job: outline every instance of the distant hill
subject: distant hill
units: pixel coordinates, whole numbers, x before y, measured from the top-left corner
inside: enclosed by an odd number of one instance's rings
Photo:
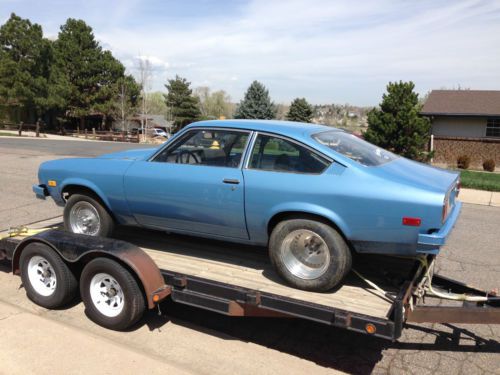
[[[347,104],[342,105],[334,104],[328,105],[314,105],[314,113],[313,122],[340,128],[350,131],[350,132],[361,133],[365,131],[368,125],[367,120],[367,113],[374,107],[360,107]]]

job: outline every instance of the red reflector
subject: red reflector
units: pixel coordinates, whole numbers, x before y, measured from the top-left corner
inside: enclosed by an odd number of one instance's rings
[[[421,224],[421,219],[419,218],[403,217],[402,222],[403,225],[410,226],[420,226]]]

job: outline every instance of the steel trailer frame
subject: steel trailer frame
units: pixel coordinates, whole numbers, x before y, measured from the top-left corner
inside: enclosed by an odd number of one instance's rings
[[[257,316],[299,318],[367,334],[394,341],[400,337],[406,322],[414,322],[500,324],[500,305],[498,297],[485,302],[475,303],[465,302],[460,306],[430,306],[425,303],[426,294],[416,293],[424,275],[424,267],[416,260],[410,278],[404,281],[394,299],[387,319],[367,315],[270,293],[250,289],[239,286],[159,268],[164,283],[163,287],[157,290],[159,297],[155,302],[159,302],[169,296],[174,302],[192,306],[230,316]],[[8,238],[0,239],[0,260],[4,258],[13,261],[14,272],[16,252],[25,242],[39,241],[50,245],[68,262],[76,262],[85,254],[95,252],[96,248],[108,248],[106,252],[107,256],[114,256],[113,251],[119,251],[131,254],[142,250],[136,246],[124,241],[105,239],[71,234],[56,230],[51,230],[21,240],[17,238]],[[435,285],[450,292],[484,296],[488,293],[442,276],[432,275]],[[139,272],[146,273],[151,271],[140,267],[152,267],[143,263],[135,265]],[[428,262],[434,261],[434,256],[428,256]],[[155,304],[150,303],[148,307],[153,308]]]

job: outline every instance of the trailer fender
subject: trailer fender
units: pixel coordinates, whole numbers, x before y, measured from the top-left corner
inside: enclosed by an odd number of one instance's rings
[[[12,270],[14,274],[20,274],[20,266],[19,262],[21,253],[28,244],[35,242],[40,242],[49,246],[61,256],[66,262],[74,264],[81,262],[86,262],[97,257],[104,256],[115,260],[123,264],[131,270],[139,280],[146,296],[148,307],[151,309],[155,307],[157,303],[169,295],[171,290],[169,286],[166,285],[158,267],[148,254],[138,247],[130,243],[124,241],[106,238],[89,236],[85,235],[66,232],[59,230],[48,230],[23,239],[17,246],[13,252],[12,261]]]

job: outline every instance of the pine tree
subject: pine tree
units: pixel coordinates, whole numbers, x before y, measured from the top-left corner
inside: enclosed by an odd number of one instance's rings
[[[190,123],[197,120],[200,116],[199,104],[198,99],[192,95],[192,89],[190,89],[190,83],[184,78],[177,76],[173,79],[170,79],[165,86],[168,92],[165,96],[165,101],[168,108],[171,112],[176,130],[178,130]]]
[[[413,91],[415,86],[413,82],[390,82],[387,87],[387,93],[384,94],[379,108],[375,108],[368,113],[368,128],[364,135],[364,137],[367,141],[406,157],[417,160],[423,161],[429,158],[426,150],[430,135],[430,123],[428,119],[418,116],[421,109],[418,98],[418,94]]]
[[[309,123],[312,121],[313,113],[313,109],[311,105],[307,102],[305,98],[297,98],[293,100],[286,116],[286,120],[292,121]]]
[[[254,81],[250,86],[245,94],[244,98],[240,103],[235,113],[235,118],[240,119],[271,119],[275,118],[276,108],[274,104],[269,97],[269,93],[265,86],[258,81]]]
[[[83,21],[69,18],[61,28],[58,38],[54,44],[55,58],[55,63],[64,76],[69,88],[69,93],[67,99],[67,109],[70,116],[80,118],[80,124],[84,125],[85,116],[98,112],[108,114],[111,110],[116,93],[116,84],[124,75],[125,68],[119,61],[115,59],[109,51],[104,51],[95,39],[92,28]]]
[[[44,39],[41,25],[33,24],[28,19],[23,19],[12,13],[6,23],[0,27],[0,104],[12,109],[16,108],[24,112],[23,118],[35,121],[47,104],[48,92],[48,82],[50,74],[51,46],[50,41]]]

